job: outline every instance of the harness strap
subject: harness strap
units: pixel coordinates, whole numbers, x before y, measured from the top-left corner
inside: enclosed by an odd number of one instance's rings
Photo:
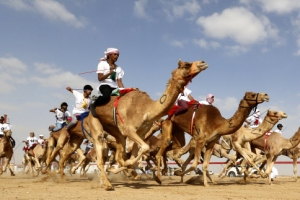
[[[117,97],[114,103],[113,114],[113,118],[115,125],[117,125],[117,121],[116,116],[118,116],[121,122],[124,123],[123,119],[122,118],[118,112],[117,109],[118,104],[121,97],[130,92],[136,90],[133,88],[125,88],[127,89],[123,89],[118,92],[120,92],[120,96]]]
[[[193,104],[197,101],[191,101],[189,105],[193,105],[194,106],[194,110],[191,121],[190,128],[190,133],[192,137],[193,135],[193,129],[195,128],[194,121],[195,116],[196,112],[198,109],[198,108],[202,106],[203,105],[198,102],[195,104]]]
[[[269,131],[265,133],[264,146],[264,151],[266,151],[268,149],[267,142],[268,137],[270,136],[272,132],[269,130]]]

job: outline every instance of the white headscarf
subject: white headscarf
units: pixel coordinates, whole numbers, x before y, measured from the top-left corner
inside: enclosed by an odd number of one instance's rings
[[[104,53],[105,55],[102,59],[101,57],[101,61],[103,61],[107,60],[107,57],[108,55],[116,53],[119,54],[119,50],[115,48],[108,48]]]
[[[212,94],[208,94],[206,97],[206,101],[211,104],[214,102],[214,95]]]

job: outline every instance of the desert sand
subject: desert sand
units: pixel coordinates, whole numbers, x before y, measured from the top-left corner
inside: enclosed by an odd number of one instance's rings
[[[239,177],[230,178],[228,177],[221,179],[213,175],[218,184],[204,187],[202,181],[202,176],[193,175],[184,177],[184,183],[180,183],[180,177],[174,176],[164,176],[162,185],[159,185],[154,181],[143,176],[140,180],[133,180],[129,179],[122,174],[112,175],[108,175],[115,188],[115,191],[105,191],[100,184],[97,174],[90,174],[86,177],[81,177],[76,174],[72,176],[67,174],[63,180],[56,174],[46,175],[41,175],[37,177],[33,177],[28,174],[18,173],[14,178],[8,174],[4,174],[0,177],[1,191],[1,199],[103,199],[110,200],[128,199],[133,200],[137,199],[150,200],[167,200],[172,199],[176,200],[209,199],[296,199],[300,199],[300,182],[296,182],[292,177],[280,177],[276,178],[272,185],[268,185],[266,179],[252,179],[246,183]]]

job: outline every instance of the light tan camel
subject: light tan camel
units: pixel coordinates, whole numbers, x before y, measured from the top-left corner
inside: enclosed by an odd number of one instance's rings
[[[13,153],[13,148],[11,144],[10,139],[12,133],[11,130],[4,130],[3,132],[3,136],[1,140],[0,141],[0,159],[2,158],[6,158],[3,167],[1,162],[0,176],[1,175],[6,171],[7,167],[9,168],[11,175],[11,176],[15,176],[12,166],[10,165],[10,161],[12,157]]]
[[[300,144],[297,145],[297,146],[291,149],[287,150],[288,149],[283,149],[282,151],[282,155],[284,155],[292,159],[293,159],[293,169],[295,181],[297,182],[298,178],[297,180],[297,161],[300,156]]]
[[[245,127],[241,127],[241,128],[231,135],[233,145],[233,149],[239,153],[244,159],[242,166],[241,164],[242,169],[241,173],[244,173],[246,169],[246,161],[260,173],[262,173],[258,167],[255,164],[253,160],[254,159],[256,158],[256,154],[252,153],[249,144],[249,142],[253,140],[261,137],[265,135],[265,133],[271,130],[278,121],[282,119],[287,117],[286,113],[285,113],[281,111],[268,110],[267,114],[264,119],[263,121],[258,127],[250,129]]]
[[[234,133],[236,131],[241,127],[244,121],[249,115],[252,109],[265,101],[269,101],[269,96],[265,93],[260,93],[246,92],[244,97],[240,102],[238,109],[234,115],[229,120],[222,117],[219,110],[215,107],[211,105],[203,105],[194,112],[194,108],[191,107],[186,113],[176,116],[173,121],[167,120],[162,123],[163,143],[156,157],[158,161],[158,170],[157,175],[159,180],[158,183],[161,183],[160,163],[160,159],[166,148],[174,138],[178,137],[178,134],[182,139],[182,135],[186,132],[193,136],[196,142],[195,157],[194,161],[191,167],[187,170],[177,174],[178,175],[183,176],[187,173],[195,170],[198,164],[200,158],[200,154],[204,146],[206,147],[206,151],[204,155],[204,162],[202,166],[204,177],[204,186],[208,186],[207,181],[207,177],[214,183],[215,183],[211,178],[208,172],[208,167],[214,144],[218,141],[221,136]],[[191,132],[191,122],[193,114],[195,115],[192,133]]]
[[[274,163],[283,150],[288,150],[296,147],[300,142],[300,126],[293,136],[289,139],[284,138],[280,133],[274,132],[268,137],[265,145],[265,138],[261,137],[257,139],[251,141],[251,148],[257,148],[265,152],[265,157],[267,160],[267,164],[266,169],[263,176],[262,174],[263,179],[264,178],[268,177],[268,183],[272,185],[270,174],[272,170]]]
[[[117,109],[117,123],[115,124],[112,111],[114,107],[114,103],[117,97],[111,97],[110,102],[104,105],[99,105],[95,108],[91,108],[93,115],[88,115],[89,122],[89,126],[91,129],[92,140],[97,153],[97,163],[105,182],[105,190],[111,190],[114,188],[108,180],[104,171],[104,162],[102,158],[103,142],[103,136],[104,130],[116,138],[117,143],[116,160],[120,166],[124,168],[134,166],[137,161],[141,158],[143,154],[149,150],[149,147],[143,140],[155,120],[159,120],[161,117],[165,116],[174,104],[178,96],[183,90],[186,85],[198,74],[209,66],[204,61],[188,62],[178,61],[178,68],[172,72],[172,77],[168,82],[167,87],[163,95],[156,101],[152,100],[147,93],[139,91],[133,91],[120,98]],[[138,145],[133,149],[131,158],[125,161],[124,162],[125,155],[123,151],[125,144],[125,137],[127,137]]]
[[[47,149],[47,140],[45,140],[45,145],[43,148],[40,143],[36,145],[33,150],[33,155],[27,153],[23,156],[22,160],[23,166],[23,171],[27,174],[30,170],[31,172],[33,177],[34,176],[38,176],[42,168],[42,164],[46,161]],[[28,170],[26,172],[25,170],[27,165],[29,166]],[[35,170],[38,173],[35,175]]]

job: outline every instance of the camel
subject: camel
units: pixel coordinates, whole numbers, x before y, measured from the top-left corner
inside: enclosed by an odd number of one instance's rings
[[[50,170],[49,169],[51,163],[59,153],[60,154],[59,167],[61,178],[64,174],[64,164],[71,154],[79,148],[85,136],[82,132],[82,127],[81,122],[79,122],[69,130],[70,134],[70,136],[68,133],[66,129],[67,128],[62,128],[62,129],[56,132],[51,132],[50,137],[48,141],[48,150],[46,163],[46,167],[43,171],[43,173],[45,173]],[[85,157],[80,151],[79,153],[80,158],[79,161],[79,167],[83,161],[84,163]],[[76,169],[72,169],[73,173],[77,168],[75,167]]]
[[[267,139],[265,145],[265,138],[261,137],[250,142],[252,150],[254,148],[256,148],[262,150],[265,154],[265,159],[267,160],[267,164],[266,169],[263,175],[261,176],[264,178],[268,177],[268,183],[272,185],[270,174],[274,163],[283,150],[288,150],[296,147],[300,142],[300,126],[293,136],[289,139],[284,138],[281,134],[276,132],[272,132],[271,134]]]
[[[33,155],[31,155],[27,153],[25,153],[22,159],[23,169],[23,170],[26,174],[30,171],[32,172],[32,176],[36,176],[38,176],[40,171],[42,170],[42,166],[46,161],[47,152],[48,148],[47,149],[48,139],[45,139],[44,146],[44,147],[40,144],[39,143],[34,147],[33,151]],[[26,172],[25,170],[27,165],[29,166],[28,170]],[[37,173],[36,175],[34,173],[34,168]]]
[[[13,168],[10,164],[10,161],[13,155],[13,148],[11,143],[10,140],[12,134],[11,130],[4,130],[2,139],[0,139],[0,159],[2,158],[6,158],[3,167],[1,164],[0,175],[2,175],[4,171],[5,172],[7,167],[9,168],[11,175],[11,176],[15,176],[15,174],[13,170]]]
[[[215,183],[211,178],[207,170],[214,145],[218,141],[221,136],[234,133],[236,131],[240,128],[245,120],[249,115],[252,109],[257,107],[257,105],[265,101],[269,101],[269,96],[265,93],[246,92],[244,97],[240,102],[238,109],[234,115],[229,119],[224,119],[217,108],[211,105],[202,105],[197,109],[190,107],[186,113],[177,116],[172,120],[165,120],[162,124],[163,141],[162,146],[156,156],[158,163],[158,169],[157,176],[160,184],[161,184],[160,159],[166,148],[174,138],[180,137],[184,139],[184,132],[190,133],[196,142],[195,157],[192,166],[188,169],[180,173],[176,174],[182,176],[187,173],[196,170],[200,156],[201,151],[205,145],[206,149],[204,156],[203,168],[204,180],[204,186],[208,186],[207,177],[215,184]],[[191,131],[191,121],[194,120],[192,132]],[[194,114],[194,119],[191,118]]]
[[[116,138],[117,143],[116,156],[116,160],[123,170],[134,165],[141,158],[143,154],[149,150],[149,146],[143,141],[147,133],[152,126],[153,122],[166,115],[174,104],[178,96],[189,82],[202,71],[206,69],[208,66],[204,61],[184,62],[180,60],[178,63],[178,68],[172,72],[172,77],[168,82],[167,87],[163,95],[156,101],[152,100],[147,93],[137,90],[131,91],[118,100],[118,108],[115,108],[117,116],[116,117],[116,123],[114,120],[112,111],[117,97],[112,97],[108,103],[103,105],[98,105],[96,100],[91,108],[91,112],[88,117],[89,121],[87,125],[91,128],[91,137],[97,153],[97,163],[105,182],[105,190],[113,190],[113,187],[108,180],[104,171],[104,162],[102,158],[103,142],[103,136],[104,130]],[[124,160],[125,156],[123,150],[125,146],[125,137],[127,137],[138,145],[133,148],[131,159]]]
[[[245,168],[246,161],[260,173],[261,173],[259,169],[255,164],[253,160],[256,156],[252,153],[250,148],[247,144],[251,141],[258,138],[262,137],[266,132],[270,131],[277,122],[282,119],[287,117],[286,113],[285,113],[281,111],[268,110],[267,114],[265,117],[263,121],[258,127],[250,129],[246,127],[242,127],[237,131],[231,135],[233,145],[233,149],[239,153],[244,159],[241,166],[242,168],[241,174],[242,173],[247,169]]]
[[[297,161],[300,156],[300,144],[297,145],[297,146],[291,149],[287,150],[288,149],[283,149],[282,151],[282,155],[284,155],[292,159],[293,159],[293,169],[295,181],[297,182],[298,178],[297,180]]]

